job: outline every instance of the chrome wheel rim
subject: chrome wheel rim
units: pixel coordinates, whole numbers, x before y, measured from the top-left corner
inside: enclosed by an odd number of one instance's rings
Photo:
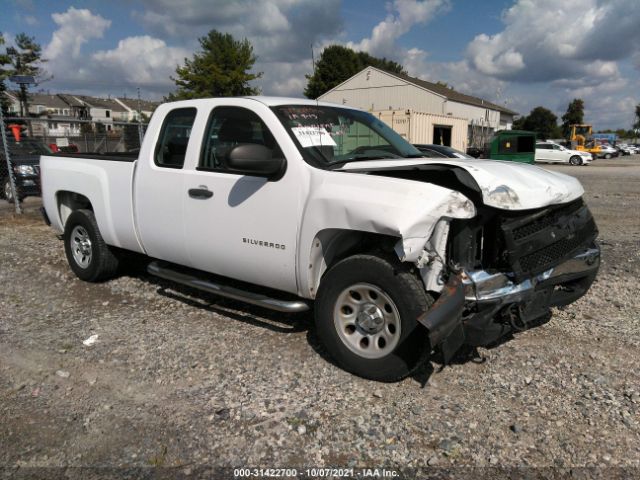
[[[401,325],[399,312],[393,301],[386,292],[374,285],[366,283],[359,283],[346,288],[338,295],[334,309],[334,325],[340,339],[349,350],[364,358],[371,359],[376,359],[384,357],[391,353],[397,346],[401,335]]]
[[[10,181],[6,181],[4,185],[4,191],[5,199],[10,200],[12,199],[12,195]]]
[[[86,268],[90,265],[92,257],[92,247],[91,240],[87,231],[83,226],[77,225],[72,231],[70,239],[72,254],[76,264],[82,268]]]

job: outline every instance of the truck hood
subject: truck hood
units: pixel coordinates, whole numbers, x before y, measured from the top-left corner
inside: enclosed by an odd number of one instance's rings
[[[369,172],[384,176],[386,170],[392,177],[392,172],[400,170],[413,171],[452,169],[458,177],[464,172],[472,178],[463,182],[480,193],[484,204],[503,210],[522,210],[539,208],[569,202],[583,195],[584,191],[579,181],[573,177],[543,169],[533,165],[494,160],[433,159],[416,159],[381,160],[352,162],[344,165],[338,170],[343,171],[365,173]],[[428,173],[415,180],[428,181]]]

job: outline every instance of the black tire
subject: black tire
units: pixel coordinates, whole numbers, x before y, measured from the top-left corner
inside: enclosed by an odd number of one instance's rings
[[[410,375],[427,357],[431,350],[425,329],[415,320],[433,304],[433,298],[425,292],[423,284],[409,268],[396,259],[362,254],[346,258],[331,268],[323,277],[315,303],[315,320],[318,336],[330,355],[344,369],[356,375],[373,380],[387,382],[397,381]],[[381,358],[366,358],[354,352],[340,336],[334,315],[338,315],[337,302],[350,287],[363,284],[374,286],[391,300],[399,317],[400,329],[395,347]],[[356,331],[356,327],[351,325],[352,331],[348,332],[345,324],[345,333],[350,335]],[[356,311],[353,323],[358,324],[356,318],[360,318]]]
[[[583,162],[580,156],[576,155],[571,157],[570,156],[569,162],[570,164],[575,166],[582,165]]]
[[[612,158],[611,154],[606,154],[604,158],[607,159],[608,159]]]
[[[92,210],[79,209],[72,212],[65,223],[64,238],[65,253],[70,267],[77,277],[88,282],[97,282],[107,280],[114,277],[118,269],[119,263],[117,256],[105,242],[101,235]],[[90,253],[83,257],[87,260],[84,265],[77,258],[80,254],[78,249],[74,256],[74,250],[78,243],[78,233],[86,233],[90,242],[88,248]]]

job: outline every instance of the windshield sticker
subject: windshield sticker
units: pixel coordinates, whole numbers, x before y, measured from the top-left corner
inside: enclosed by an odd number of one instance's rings
[[[337,145],[325,128],[314,126],[306,126],[304,127],[293,127],[291,130],[299,141],[303,148],[311,147],[330,146],[335,147]]]

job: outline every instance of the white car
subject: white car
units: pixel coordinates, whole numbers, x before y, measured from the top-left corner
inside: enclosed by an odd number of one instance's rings
[[[618,146],[623,153],[623,154],[627,155],[631,155],[636,154],[640,152],[640,149],[632,145],[624,144],[618,144]]]
[[[536,142],[535,158],[535,162],[542,163],[566,163],[577,166],[580,165],[588,165],[592,159],[591,153],[585,151],[571,150],[558,144],[551,142]]]
[[[599,158],[602,158],[609,159],[618,155],[618,153],[616,149],[611,146],[606,144],[602,144],[601,146],[600,144],[600,152],[598,155]]]

